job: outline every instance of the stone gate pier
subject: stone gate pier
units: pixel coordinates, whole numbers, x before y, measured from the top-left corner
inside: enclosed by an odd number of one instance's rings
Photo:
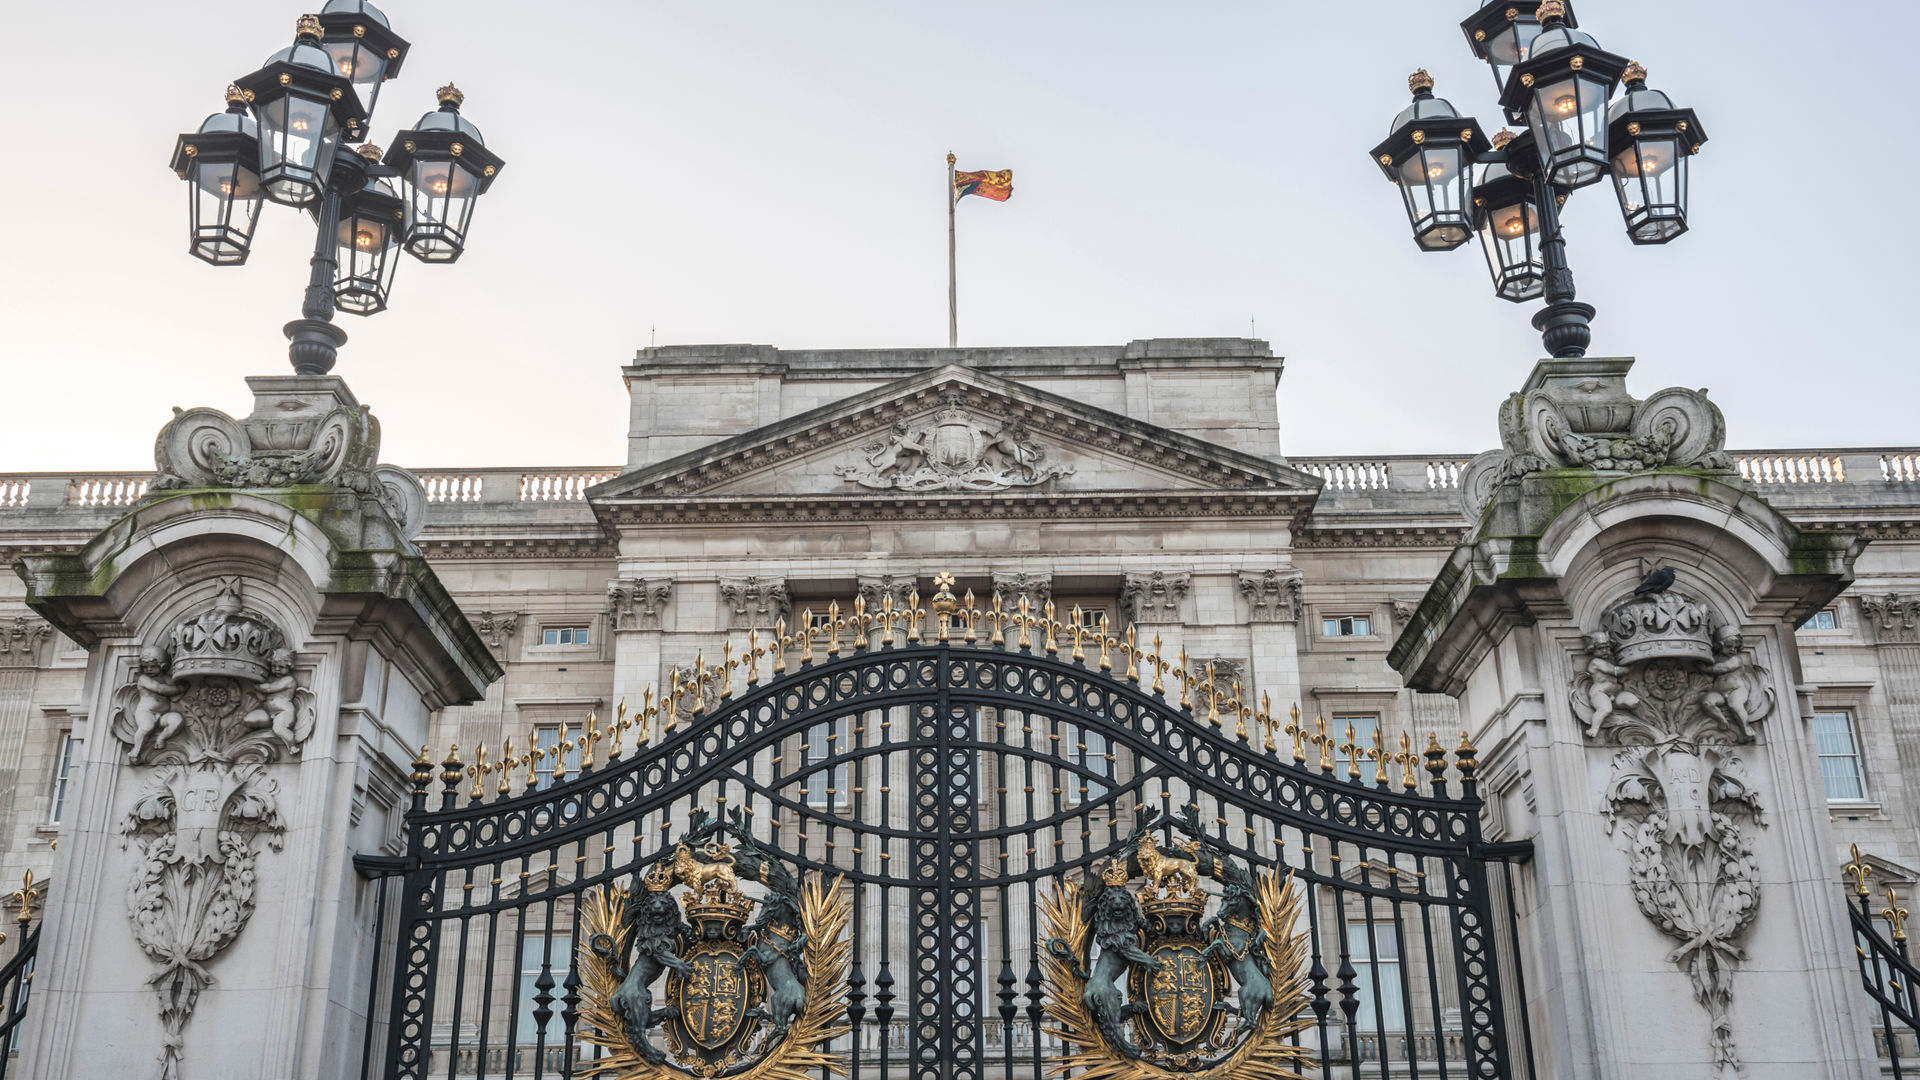
[[[1541,1074],[1562,1078],[1854,1078],[1879,1075],[1842,899],[1833,884],[1828,816],[1802,695],[1793,630],[1847,586],[1861,544],[1853,534],[1799,530],[1741,480],[1724,453],[1724,421],[1702,392],[1675,388],[1634,399],[1624,386],[1631,359],[1543,360],[1500,412],[1503,448],[1475,458],[1461,484],[1472,528],[1441,571],[1392,650],[1391,661],[1413,688],[1457,697],[1480,751],[1491,839],[1532,839],[1537,854],[1519,914],[1541,956],[1526,958],[1528,1006]]]
[[[362,1045],[344,1034],[365,1031],[377,893],[353,872],[356,854],[398,854],[411,769],[434,709],[477,700],[500,669],[412,543],[425,513],[424,491],[406,471],[378,464],[379,426],[338,377],[253,377],[254,412],[239,421],[207,408],[179,412],[156,442],[158,477],[146,497],[77,553],[24,559],[31,606],[89,653],[84,706],[75,716],[77,792],[53,867],[62,895],[47,913],[19,1075],[49,1079],[115,1075],[211,1080],[359,1076]]]

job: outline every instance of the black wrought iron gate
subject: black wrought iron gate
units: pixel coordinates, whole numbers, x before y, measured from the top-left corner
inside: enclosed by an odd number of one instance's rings
[[[840,1027],[820,1048],[858,1080],[1012,1080],[1081,1071],[1048,1008],[1047,957],[1060,951],[1041,912],[1049,895],[1152,871],[1176,875],[1196,859],[1200,878],[1290,881],[1299,898],[1298,1000],[1275,997],[1302,1072],[1312,1076],[1532,1077],[1514,903],[1525,846],[1482,844],[1474,752],[1362,731],[1278,716],[1211,671],[1178,668],[1153,648],[1035,614],[976,611],[943,590],[928,610],[838,613],[810,632],[750,636],[659,703],[558,741],[502,748],[509,757],[417,763],[403,858],[363,860],[383,931],[370,990],[366,1077],[533,1078],[631,1076],[590,1016],[594,913],[672,885],[690,832],[710,845],[681,871],[737,857],[750,895],[790,864],[797,879],[839,880],[850,913]],[[681,1051],[647,1074],[726,1077],[751,1072],[752,1061],[713,1055],[707,1064]],[[1221,896],[1213,917],[1185,928],[1219,937],[1230,927]]]

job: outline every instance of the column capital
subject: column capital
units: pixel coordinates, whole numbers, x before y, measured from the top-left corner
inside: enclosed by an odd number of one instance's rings
[[[51,634],[52,628],[46,621],[22,615],[9,620],[0,619],[0,667],[38,667],[40,647]]]
[[[1122,604],[1128,618],[1136,624],[1177,624],[1183,621],[1182,607],[1191,585],[1191,572],[1152,571],[1145,573],[1131,573],[1126,576],[1122,594]]]
[[[788,618],[790,611],[790,597],[786,581],[752,575],[742,578],[720,580],[719,593],[728,616],[728,629],[770,629],[776,621]]]
[[[1864,621],[1873,631],[1875,644],[1920,644],[1920,596],[1907,596],[1890,592],[1882,594],[1860,595],[1859,602]]]
[[[673,593],[674,583],[671,579],[658,577],[628,577],[609,581],[607,589],[609,628],[615,631],[642,630],[657,630],[662,628],[662,618]]]
[[[993,594],[999,598],[1006,609],[1011,610],[1017,607],[1020,596],[1025,595],[1034,609],[1041,609],[1052,598],[1052,574],[1043,572],[1013,571],[1009,572],[997,572],[992,575]]]
[[[859,577],[857,581],[857,595],[864,599],[868,613],[880,612],[889,597],[894,611],[904,611],[908,606],[908,599],[917,587],[917,578],[913,575],[880,574]]]
[[[1249,621],[1257,623],[1293,623],[1298,621],[1304,575],[1299,570],[1268,569],[1236,572],[1236,578],[1239,590],[1249,603]]]

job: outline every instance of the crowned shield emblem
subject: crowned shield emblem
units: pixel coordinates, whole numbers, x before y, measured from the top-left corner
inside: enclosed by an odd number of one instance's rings
[[[849,944],[844,933],[849,913],[837,881],[801,880],[773,851],[758,844],[739,813],[724,821],[696,812],[684,837],[628,883],[606,886],[588,895],[582,919],[586,933],[581,949],[583,1038],[607,1049],[601,1075],[622,1080],[681,1080],[750,1074],[763,1080],[807,1080],[838,1062],[821,1047],[843,1034]],[[752,899],[739,888],[742,880],[757,883],[765,895]]]
[[[1057,1072],[1144,1080],[1297,1080],[1310,1062],[1310,1053],[1288,1038],[1308,1024],[1299,1017],[1306,1000],[1305,939],[1292,933],[1302,900],[1291,880],[1254,872],[1208,840],[1196,819],[1157,823],[1155,812],[1142,808],[1139,825],[1094,881],[1066,881],[1041,905],[1048,932],[1042,964],[1045,1009],[1070,1051],[1054,1065]],[[1203,885],[1210,880],[1220,885],[1217,896]]]

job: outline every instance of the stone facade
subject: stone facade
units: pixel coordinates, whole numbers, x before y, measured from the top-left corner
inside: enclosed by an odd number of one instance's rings
[[[434,746],[539,742],[560,725],[609,712],[773,624],[930,593],[933,574],[945,571],[980,598],[1127,623],[1247,683],[1247,691],[1343,725],[1476,739],[1503,719],[1447,696],[1410,689],[1387,656],[1469,524],[1462,510],[1510,460],[1471,466],[1467,454],[1342,460],[1283,455],[1274,394],[1283,366],[1262,341],[1214,339],[1134,342],[1127,347],[793,352],[752,345],[645,349],[623,372],[632,402],[628,460],[621,469],[423,469],[419,549],[506,673],[479,702],[433,713]],[[1799,648],[1770,659],[1785,688],[1767,725],[1813,724],[1852,738],[1852,752],[1827,755],[1833,836],[1859,844],[1886,882],[1907,890],[1920,870],[1920,786],[1909,794],[1903,780],[1920,769],[1920,450],[1730,451],[1723,464],[1803,531],[1851,533],[1867,542],[1852,565],[1855,583],[1793,636]],[[88,720],[87,654],[24,607],[21,581],[0,580],[0,875],[47,877],[64,804],[75,796],[65,737]],[[0,558],[77,550],[135,501],[151,473],[0,476]],[[1486,779],[1493,839],[1530,839],[1538,830],[1532,784],[1489,763]],[[1844,850],[1808,853],[1838,891]],[[1517,698],[1558,691],[1517,686]],[[1777,805],[1776,815],[1820,811]]]

